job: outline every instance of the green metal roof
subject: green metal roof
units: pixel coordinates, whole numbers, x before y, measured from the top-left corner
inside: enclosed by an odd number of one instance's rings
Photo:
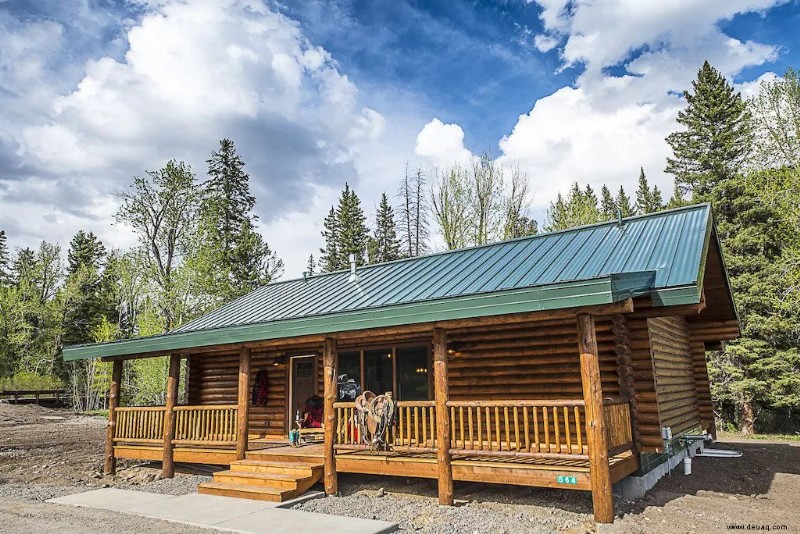
[[[65,347],[64,360],[175,350],[205,346],[437,321],[613,303],[634,296],[650,295],[657,306],[699,303],[704,262],[713,226],[710,205],[704,204],[624,219],[622,225],[614,221],[485,245],[358,268],[358,282],[350,282],[348,270],[268,284],[165,335],[106,343]]]

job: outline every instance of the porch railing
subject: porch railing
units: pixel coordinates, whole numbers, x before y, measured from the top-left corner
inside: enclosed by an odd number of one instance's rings
[[[532,456],[564,457],[579,459],[586,456],[584,402],[580,400],[515,400],[511,401],[449,401],[447,405],[450,411],[451,435],[451,453],[482,456]]]
[[[508,401],[473,400],[469,401],[448,401],[451,435],[451,453],[465,456],[542,457],[578,460],[588,459],[588,448],[586,438],[585,404],[583,400],[512,400]],[[436,409],[434,401],[399,401],[395,423],[389,430],[386,439],[386,447],[397,452],[432,452],[436,450]],[[608,452],[616,454],[633,447],[629,404],[623,398],[605,399],[604,406]],[[336,421],[333,446],[338,450],[368,449],[359,436],[355,405],[351,402],[336,402],[334,406]]]
[[[435,416],[435,401],[399,401],[397,405],[397,415],[395,423],[389,430],[386,439],[386,445],[399,452],[404,450],[420,452],[435,452],[436,441]],[[367,445],[360,439],[357,420],[357,411],[353,402],[336,402],[333,407],[336,413],[335,446],[338,450],[355,449],[368,449]]]
[[[200,446],[222,446],[235,445],[237,433],[237,413],[238,409],[236,405],[215,405],[187,406],[183,405],[174,407],[175,419],[175,434],[172,443],[177,445]],[[150,407],[116,407],[116,422],[113,442],[146,445],[163,445],[165,406],[154,406]]]
[[[237,413],[238,409],[236,405],[210,405],[206,406],[175,406],[176,415],[174,444],[181,445],[195,445],[218,446],[235,444],[237,435]]]
[[[421,451],[427,450],[435,451],[436,443],[435,410],[435,401],[398,401],[397,424],[390,429],[390,441],[396,450],[401,451],[405,449]]]
[[[619,453],[633,448],[633,438],[631,421],[630,406],[627,400],[620,398],[615,399],[606,399],[604,406],[605,425],[607,446],[611,455]]]
[[[154,444],[159,445],[163,443],[164,421],[165,406],[154,406],[152,407],[116,407],[116,423],[114,437],[114,441],[138,444]]]

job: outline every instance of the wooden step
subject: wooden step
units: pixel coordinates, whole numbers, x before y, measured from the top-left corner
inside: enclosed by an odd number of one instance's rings
[[[314,453],[302,454],[271,453],[273,452],[263,451],[249,451],[246,456],[248,460],[276,461],[281,462],[306,463],[323,465],[324,459],[322,455]]]
[[[295,490],[314,476],[300,477],[295,475],[272,473],[261,473],[253,472],[228,470],[220,472],[214,473],[214,481],[223,483],[234,484],[260,486],[267,486],[284,489]]]
[[[251,485],[233,484],[211,481],[213,482],[204,482],[198,485],[197,493],[231,497],[242,498],[275,502],[280,502],[293,498],[296,491],[259,485]]]
[[[287,462],[260,460],[253,460],[248,459],[232,462],[230,465],[230,470],[239,472],[266,473],[285,474],[300,477],[309,477],[321,471],[322,467],[322,463],[318,464],[295,462]]]

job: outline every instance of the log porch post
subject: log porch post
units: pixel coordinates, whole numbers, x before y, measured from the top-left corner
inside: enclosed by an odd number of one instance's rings
[[[440,505],[452,506],[454,498],[452,467],[450,449],[450,421],[448,414],[447,402],[449,397],[447,361],[447,345],[446,332],[440,328],[435,328],[433,334],[434,386],[436,425],[437,454],[438,474],[438,496]]]
[[[238,383],[237,429],[236,450],[236,456],[237,460],[241,460],[245,459],[248,446],[249,420],[249,400],[251,361],[251,352],[249,348],[243,347],[240,352]]]
[[[120,388],[123,366],[123,360],[114,360],[113,363],[108,403],[109,419],[107,427],[105,446],[105,451],[104,474],[114,474],[116,470],[116,459],[114,453],[114,441],[117,417],[117,409],[119,405]]]
[[[173,441],[175,433],[175,413],[174,409],[177,403],[180,369],[180,354],[171,354],[170,356],[166,395],[164,418],[163,445],[162,476],[165,478],[172,478],[174,475]]]
[[[332,495],[338,493],[338,480],[336,471],[334,451],[334,435],[336,420],[334,406],[337,395],[337,342],[335,338],[326,338],[324,342],[323,362],[324,370],[323,378],[324,398],[323,416],[324,424],[324,485],[326,495]]]
[[[577,319],[582,388],[585,405],[585,419],[594,515],[595,522],[603,523],[613,523],[614,514],[605,426],[603,400],[594,319],[591,315],[581,314]]]

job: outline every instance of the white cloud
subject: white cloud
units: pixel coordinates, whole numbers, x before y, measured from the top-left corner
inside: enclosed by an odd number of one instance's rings
[[[520,116],[511,133],[500,141],[503,161],[517,161],[533,175],[534,205],[539,216],[557,193],[565,191],[572,181],[601,185],[634,187],[640,165],[667,196],[672,189],[671,177],[663,173],[669,148],[664,139],[676,127],[675,116],[686,104],[679,95],[690,85],[703,61],[707,59],[724,74],[731,77],[746,67],[763,64],[775,58],[777,47],[749,41],[743,42],[724,34],[717,23],[742,12],[763,10],[779,2],[772,0],[733,1],[720,3],[673,1],[656,3],[625,0],[602,2],[575,2],[548,0],[536,2],[543,8],[541,18],[549,39],[558,37],[564,41],[560,51],[565,66],[580,64],[585,68],[574,85],[562,88],[536,102],[529,113]],[[622,65],[625,75],[611,75],[605,69]],[[753,86],[745,83],[741,87],[746,96],[752,92]]]
[[[612,0],[601,2],[554,0],[538,0],[538,4],[543,8],[541,19],[546,30],[551,33],[565,35],[567,39],[561,55],[568,66],[583,61],[589,70],[602,68],[623,60],[631,52],[646,46],[651,49],[666,46],[672,49],[690,46],[710,33],[719,31],[716,26],[719,21],[729,19],[738,13],[763,11],[787,0],[730,0],[710,3],[706,0],[671,0],[659,2],[644,2],[637,0]]]
[[[434,118],[424,126],[417,136],[415,148],[415,154],[426,160],[428,164],[436,168],[443,167],[455,163],[466,162],[471,156],[471,152],[464,147],[464,131],[458,124],[444,124],[439,118]]]
[[[327,51],[307,40],[296,22],[254,0],[196,0],[192,2],[160,0],[140,3],[147,9],[125,34],[129,46],[123,57],[101,57],[86,62],[78,83],[56,91],[55,74],[47,63],[64,58],[56,54],[63,28],[58,22],[21,22],[8,17],[0,20],[0,67],[12,73],[2,79],[0,95],[0,166],[14,168],[12,175],[0,175],[0,227],[7,229],[13,244],[30,245],[43,238],[67,243],[78,228],[92,229],[111,246],[129,246],[132,237],[112,225],[116,202],[111,192],[126,187],[134,175],[162,166],[169,158],[184,159],[202,179],[208,155],[221,137],[232,137],[248,166],[266,239],[286,262],[288,275],[300,275],[308,254],[317,249],[321,240],[318,226],[345,179],[356,185],[363,179],[371,190],[395,188],[397,176],[363,174],[392,165],[402,168],[402,151],[410,152],[415,128],[401,127],[408,140],[376,151],[373,147],[385,137],[387,117],[366,105],[358,90]]]
[[[547,34],[539,34],[534,37],[534,45],[539,51],[544,53],[548,52],[553,49],[558,45],[559,41],[557,38]]]

